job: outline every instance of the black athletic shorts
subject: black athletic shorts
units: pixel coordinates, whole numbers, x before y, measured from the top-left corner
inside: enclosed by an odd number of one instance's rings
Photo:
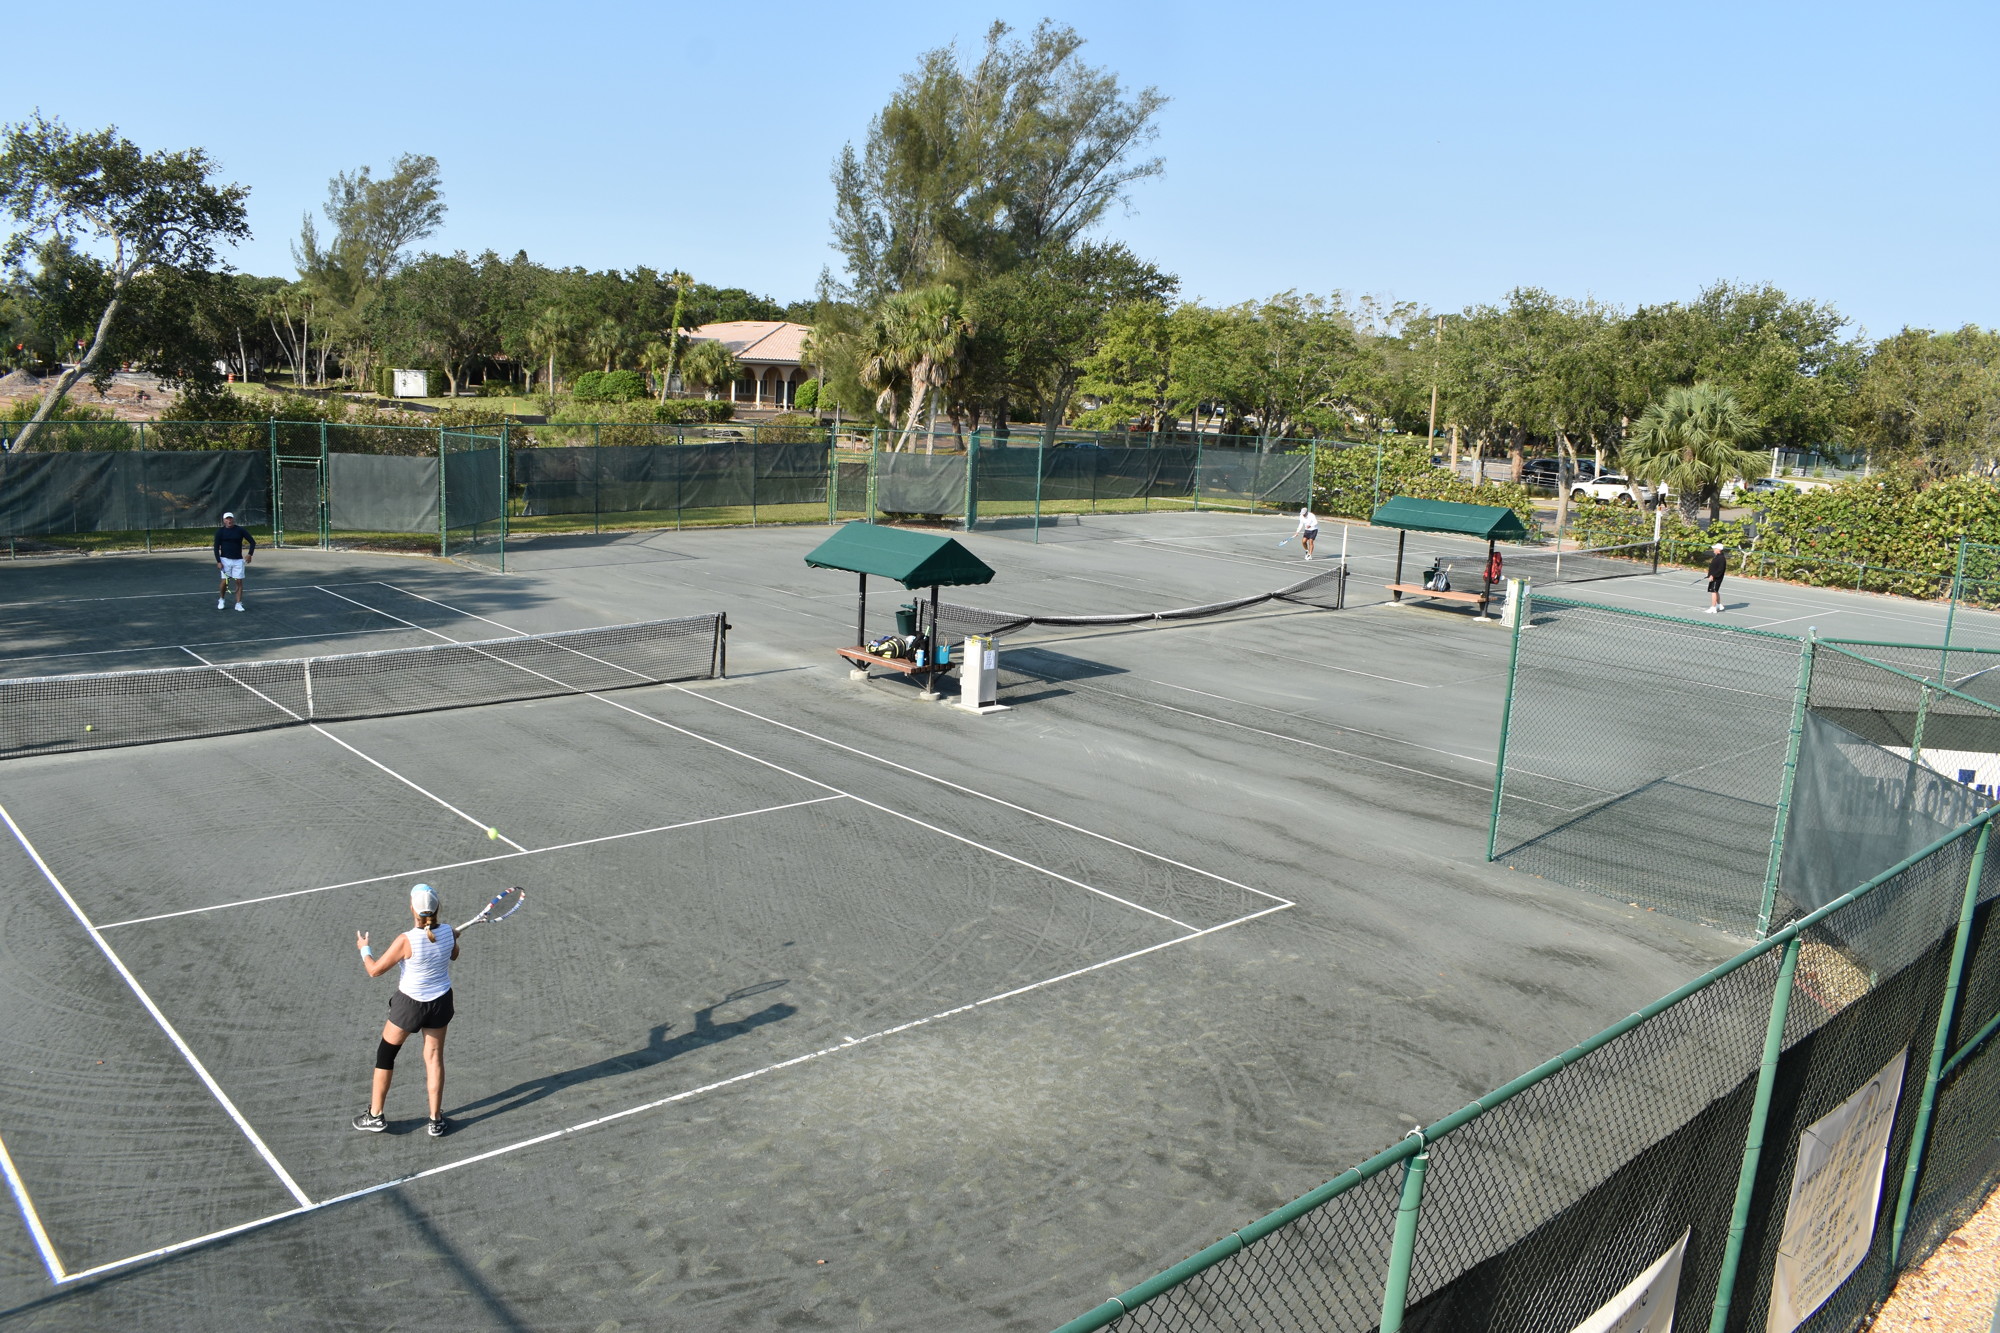
[[[1707,586],[1707,590],[1712,593],[1718,593],[1723,582],[1723,576],[1712,576],[1708,579]]]
[[[398,990],[392,994],[389,1004],[389,1022],[406,1032],[415,1032],[427,1029],[445,1029],[454,1015],[453,991],[448,991],[431,1001],[419,1001]]]

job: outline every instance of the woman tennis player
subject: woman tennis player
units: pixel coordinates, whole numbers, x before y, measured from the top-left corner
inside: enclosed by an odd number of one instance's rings
[[[378,959],[372,955],[367,932],[357,932],[357,944],[366,974],[376,978],[400,962],[401,974],[377,1048],[369,1109],[353,1118],[353,1128],[366,1132],[385,1131],[384,1105],[396,1058],[411,1033],[422,1031],[429,1108],[428,1135],[438,1138],[448,1131],[441,1107],[444,1082],[443,1051],[447,1028],[454,1012],[449,963],[459,956],[459,940],[453,926],[439,921],[440,901],[435,889],[421,883],[411,889],[409,903],[416,927],[400,934]]]

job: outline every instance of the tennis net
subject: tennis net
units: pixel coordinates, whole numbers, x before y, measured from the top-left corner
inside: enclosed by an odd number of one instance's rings
[[[1504,575],[1542,586],[1557,583],[1584,582],[1657,573],[1658,567],[1658,548],[1654,542],[1642,542],[1622,545],[1531,553],[1506,557],[1503,566]]]
[[[1054,627],[1088,627],[1203,618],[1239,610],[1274,600],[1323,609],[1343,608],[1348,569],[1343,564],[1272,592],[1164,611],[1091,615],[1017,614],[943,603],[938,608],[939,627],[946,642],[972,635],[1004,635],[1031,625]]]
[[[719,613],[566,632],[348,654],[51,677],[0,679],[0,758],[143,744],[303,724],[422,712],[716,676],[725,671],[725,617]]]

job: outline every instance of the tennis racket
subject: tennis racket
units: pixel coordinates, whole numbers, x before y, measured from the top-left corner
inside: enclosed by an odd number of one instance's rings
[[[525,903],[525,889],[515,886],[505,890],[489,901],[478,914],[457,929],[462,931],[479,924],[490,924],[503,921],[520,909]]]
[[[1295,533],[1291,536],[1289,536],[1282,540],[1277,544],[1280,548],[1290,543],[1297,534]]]

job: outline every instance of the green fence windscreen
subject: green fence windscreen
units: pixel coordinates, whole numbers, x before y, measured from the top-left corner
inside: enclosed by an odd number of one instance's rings
[[[271,522],[271,461],[266,451],[167,451],[131,449],[114,451],[34,452],[0,455],[0,538],[17,539],[48,535],[213,529],[223,511],[233,511],[244,526],[263,527]]]
[[[337,531],[355,533],[437,534],[438,530],[438,460],[434,457],[332,453],[327,458],[330,526]]]

